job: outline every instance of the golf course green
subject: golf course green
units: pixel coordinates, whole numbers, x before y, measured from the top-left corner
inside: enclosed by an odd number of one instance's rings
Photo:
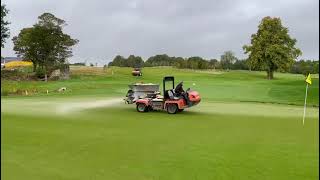
[[[303,110],[306,84],[303,75],[280,73],[275,73],[275,80],[266,80],[266,72],[246,71],[201,71],[177,69],[169,67],[156,67],[144,68],[142,77],[131,76],[131,68],[119,68],[115,67],[104,69],[95,67],[84,69],[73,67],[70,80],[42,82],[38,81],[15,81],[3,80],[1,85],[2,91],[9,93],[1,99],[1,178],[8,180],[30,179],[35,180],[87,180],[91,179],[114,180],[180,180],[225,179],[284,180],[319,179],[319,75],[312,75],[312,84],[308,90],[307,106],[305,124],[302,124]],[[184,89],[190,88],[199,92],[202,99],[198,105],[182,112],[172,115],[162,111],[142,113],[137,112],[134,104],[126,104],[122,101],[128,89],[128,84],[138,82],[161,84],[163,76],[170,76],[176,77],[176,84],[180,81],[184,81]],[[9,92],[28,92],[28,96],[22,93],[14,95]],[[62,87],[68,88],[62,93],[56,90]]]

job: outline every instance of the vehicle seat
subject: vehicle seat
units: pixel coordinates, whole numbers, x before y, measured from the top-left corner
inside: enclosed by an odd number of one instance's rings
[[[173,90],[168,90],[168,95],[170,99],[175,99],[176,100],[180,98],[178,97],[176,97],[174,92],[173,91],[175,90],[171,89]]]

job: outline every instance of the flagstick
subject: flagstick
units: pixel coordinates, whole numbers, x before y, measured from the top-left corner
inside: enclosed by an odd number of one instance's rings
[[[304,105],[304,109],[303,122],[303,126],[304,124],[305,117],[306,107],[307,93],[308,88],[308,84],[307,82],[306,88],[305,101]]]

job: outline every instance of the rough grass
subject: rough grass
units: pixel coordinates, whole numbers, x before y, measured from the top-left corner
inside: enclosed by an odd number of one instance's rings
[[[77,76],[78,75],[105,75],[112,74],[107,70],[109,69],[105,69],[101,67],[97,67],[83,66],[72,66],[70,67],[71,75]]]
[[[308,107],[305,125],[302,127],[303,102],[305,85],[303,76],[284,74],[275,74],[276,79],[272,81],[264,79],[265,74],[258,72],[235,71],[216,73],[196,72],[171,68],[144,68],[144,77],[131,77],[129,68],[112,68],[114,74],[82,75],[73,76],[72,80],[46,83],[42,82],[5,82],[2,87],[36,88],[40,90],[48,89],[53,90],[64,85],[69,89],[65,94],[53,93],[40,93],[29,96],[10,96],[2,98],[1,121],[1,178],[6,179],[85,179],[112,179],[116,180],[129,179],[186,179],[280,179],[319,179],[319,131],[319,108]],[[185,81],[185,88],[192,87],[200,92],[203,99],[199,105],[174,116],[161,112],[138,113],[133,105],[120,104],[121,97],[126,93],[128,83],[140,81],[161,83],[163,75],[174,75],[176,79]],[[310,88],[308,102],[312,105],[318,105],[318,79],[313,79],[313,84]],[[112,99],[119,97],[119,103],[94,105],[103,100]],[[59,111],[61,106],[76,108],[64,114]],[[87,109],[79,108],[88,105]]]

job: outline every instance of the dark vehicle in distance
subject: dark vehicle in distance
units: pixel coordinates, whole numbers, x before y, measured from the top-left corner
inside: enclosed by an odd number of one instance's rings
[[[132,75],[135,76],[142,76],[142,72],[140,68],[134,68],[133,72],[132,70]]]

